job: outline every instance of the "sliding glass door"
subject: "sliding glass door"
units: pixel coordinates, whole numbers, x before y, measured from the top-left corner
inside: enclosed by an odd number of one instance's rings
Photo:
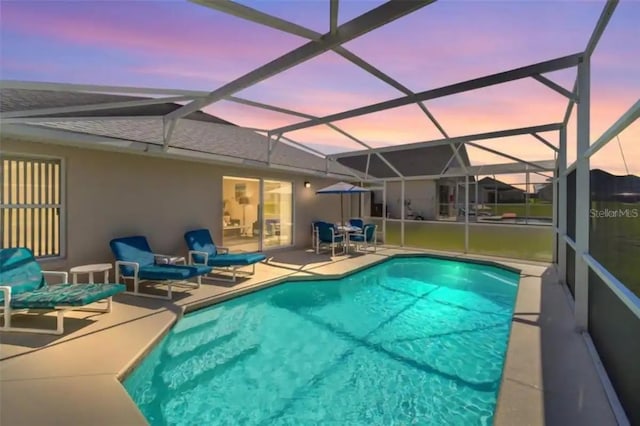
[[[259,206],[260,202],[260,180],[234,177],[223,177],[223,208],[222,223],[223,245],[235,251],[256,251],[260,249]]]
[[[223,208],[222,223],[223,245],[235,251],[254,251],[272,248],[289,246],[293,244],[293,186],[292,182],[234,177],[223,177]]]
[[[292,245],[293,241],[292,225],[293,219],[293,186],[291,182],[264,180],[264,206],[263,215],[264,219],[263,246],[265,248],[287,246]]]

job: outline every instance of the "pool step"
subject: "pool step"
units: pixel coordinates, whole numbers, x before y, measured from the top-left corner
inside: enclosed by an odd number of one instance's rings
[[[247,356],[257,352],[259,345],[259,340],[255,337],[251,337],[249,333],[244,333],[240,331],[235,331],[228,334],[221,336],[194,350],[184,351],[177,355],[165,357],[161,374],[163,383],[171,389],[182,388],[185,383],[198,382],[219,373],[221,368],[228,368]]]
[[[232,333],[237,333],[242,329],[251,329],[259,324],[262,318],[259,314],[259,308],[255,308],[251,315],[247,315],[249,309],[245,306],[241,306],[228,309],[221,309],[211,312],[204,312],[203,315],[194,314],[192,317],[188,316],[179,321],[171,332],[170,338],[165,347],[165,351],[172,357],[195,350],[203,346],[208,346],[216,340]]]

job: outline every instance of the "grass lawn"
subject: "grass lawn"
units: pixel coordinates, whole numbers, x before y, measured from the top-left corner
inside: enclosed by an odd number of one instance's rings
[[[496,216],[500,216],[505,213],[514,213],[519,217],[523,217],[527,216],[527,209],[525,204],[499,204],[495,205],[486,203],[487,211]],[[553,208],[551,203],[530,203],[528,207],[528,217],[546,217],[551,218],[553,214]]]
[[[543,226],[529,227],[522,226],[488,225],[471,224],[469,232],[469,252],[479,254],[539,261],[552,261],[553,236],[551,227]],[[437,250],[464,252],[464,224],[460,223],[432,222],[406,222],[405,227],[405,246]],[[400,222],[387,222],[385,244],[400,245]]]

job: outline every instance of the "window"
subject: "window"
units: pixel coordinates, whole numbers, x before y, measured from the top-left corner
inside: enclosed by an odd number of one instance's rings
[[[63,200],[62,187],[62,160],[49,158],[31,158],[23,156],[2,155],[0,175],[1,179],[0,211],[0,231],[1,239],[0,243],[2,248],[15,247],[27,247],[31,249],[36,257],[49,257],[61,255],[61,237]]]

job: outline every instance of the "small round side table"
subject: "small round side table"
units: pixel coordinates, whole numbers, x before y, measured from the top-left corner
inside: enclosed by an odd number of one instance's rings
[[[94,284],[94,273],[104,272],[104,283],[108,283],[109,277],[109,272],[112,268],[112,264],[105,263],[103,264],[92,264],[77,266],[70,269],[70,273],[72,274],[72,278],[73,284],[77,284],[77,278],[78,274],[89,274],[89,283]]]

